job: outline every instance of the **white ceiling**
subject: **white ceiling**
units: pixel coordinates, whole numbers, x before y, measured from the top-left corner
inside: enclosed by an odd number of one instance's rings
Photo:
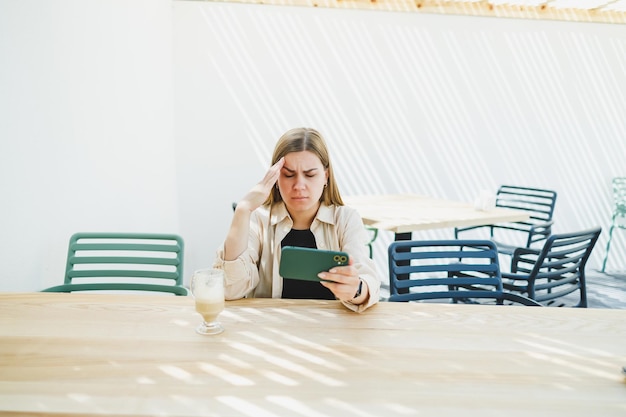
[[[309,7],[342,8],[412,12],[465,15],[552,20],[560,20],[584,22],[597,22],[621,24],[626,24],[626,0],[207,0],[218,1],[273,5],[289,5]]]

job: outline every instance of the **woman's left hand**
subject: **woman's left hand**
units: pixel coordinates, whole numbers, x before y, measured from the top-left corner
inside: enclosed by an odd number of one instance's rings
[[[330,290],[339,300],[346,301],[356,301],[354,297],[358,289],[361,282],[356,268],[352,266],[353,262],[352,258],[349,258],[349,264],[345,266],[332,267],[328,272],[323,272],[317,275],[322,279],[321,284]],[[365,298],[363,293],[367,294],[366,285],[364,282],[361,296],[357,299]]]

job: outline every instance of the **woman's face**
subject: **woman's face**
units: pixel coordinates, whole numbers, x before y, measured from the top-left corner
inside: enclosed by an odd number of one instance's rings
[[[279,189],[283,200],[292,216],[298,213],[310,215],[315,213],[319,207],[319,201],[328,178],[328,174],[319,158],[313,152],[307,151],[289,153],[285,155],[285,161],[278,180]]]

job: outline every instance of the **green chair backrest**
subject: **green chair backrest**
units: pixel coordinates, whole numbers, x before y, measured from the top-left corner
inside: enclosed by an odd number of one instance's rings
[[[612,179],[613,197],[614,206],[609,231],[609,236],[607,242],[604,258],[602,263],[601,272],[605,272],[613,234],[615,228],[622,229],[626,229],[626,177],[616,177]]]
[[[45,289],[44,292],[103,291],[141,291],[164,292],[180,295],[188,295],[188,290],[183,285],[183,265],[184,243],[183,238],[175,234],[135,233],[76,233],[70,238],[64,284]]]
[[[614,208],[613,221],[617,215],[618,216],[626,217],[626,177],[617,177],[612,179],[613,197],[614,204]],[[626,225],[621,224],[618,226],[624,228]]]

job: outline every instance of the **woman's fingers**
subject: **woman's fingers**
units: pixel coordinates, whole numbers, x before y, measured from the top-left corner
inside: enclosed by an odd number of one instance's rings
[[[279,177],[281,170],[284,164],[284,157],[276,162],[267,172],[262,182],[268,189],[268,194],[271,189],[277,181]]]
[[[356,268],[352,266],[352,259],[350,259],[349,264],[350,265],[331,268],[328,272],[323,272],[317,275],[322,279],[321,284],[330,290],[339,300],[352,300],[357,291],[360,281]]]
[[[273,186],[275,185],[279,177],[281,168],[284,164],[284,158],[282,158],[274,164],[266,173],[263,179],[252,188],[237,205],[247,208],[249,211],[253,211],[262,205],[269,195]]]
[[[358,274],[356,268],[349,266],[345,266],[335,267],[331,269],[327,272],[323,272],[317,275],[322,279],[326,281],[330,281],[342,284],[347,284],[354,283],[356,280],[358,286]]]

